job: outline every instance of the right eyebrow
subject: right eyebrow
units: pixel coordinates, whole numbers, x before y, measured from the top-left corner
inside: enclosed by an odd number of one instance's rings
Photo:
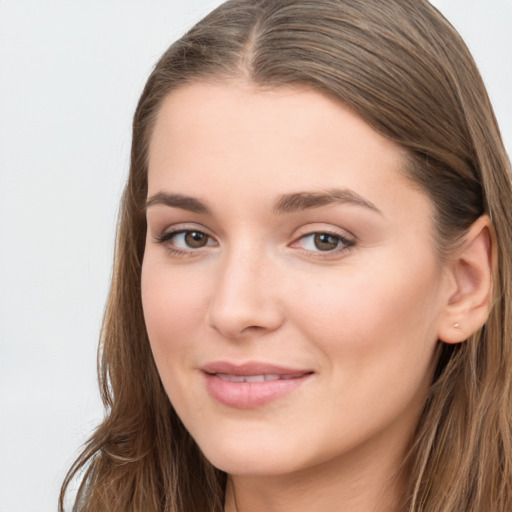
[[[183,209],[191,212],[211,215],[211,209],[203,202],[196,198],[179,194],[173,194],[161,191],[148,198],[145,205],[145,210],[156,205],[162,205],[170,207]]]
[[[347,188],[336,188],[325,191],[308,191],[300,192],[279,196],[273,207],[274,213],[287,213],[337,204],[351,204],[366,208],[383,216],[381,211],[371,202],[359,194],[352,190]]]

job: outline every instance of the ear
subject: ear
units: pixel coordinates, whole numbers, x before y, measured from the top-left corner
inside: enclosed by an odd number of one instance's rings
[[[440,319],[438,338],[445,343],[458,343],[463,341],[483,326],[487,319],[490,309],[492,297],[493,269],[495,268],[496,250],[495,234],[488,216],[484,215],[475,221],[466,234],[461,245],[455,249],[448,264],[448,277],[450,284],[445,307]]]

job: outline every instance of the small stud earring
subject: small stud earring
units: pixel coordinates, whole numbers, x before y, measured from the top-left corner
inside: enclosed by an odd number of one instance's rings
[[[461,328],[461,326],[459,322],[455,322],[453,325],[454,328],[459,329]]]

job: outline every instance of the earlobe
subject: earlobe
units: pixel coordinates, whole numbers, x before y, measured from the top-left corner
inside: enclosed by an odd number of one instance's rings
[[[496,246],[494,231],[488,215],[483,215],[476,220],[466,234],[462,244],[453,252],[453,258],[450,262],[450,279],[453,284],[447,299],[444,312],[441,317],[439,327],[438,338],[445,343],[458,343],[463,341],[483,326],[487,319],[490,309],[492,297],[493,268],[495,268]]]

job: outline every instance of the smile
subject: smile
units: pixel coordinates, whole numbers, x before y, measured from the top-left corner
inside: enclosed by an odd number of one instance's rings
[[[225,406],[238,409],[251,409],[261,407],[283,398],[298,389],[304,383],[315,373],[309,370],[300,370],[259,363],[248,363],[241,365],[237,365],[227,362],[217,362],[206,366],[201,369],[205,378],[206,390],[215,401]]]
[[[242,382],[255,383],[269,381],[285,380],[289,380],[303,377],[304,374],[287,375],[271,374],[249,375],[246,376],[230,374],[216,373],[215,375],[219,378],[225,381],[230,382]]]

